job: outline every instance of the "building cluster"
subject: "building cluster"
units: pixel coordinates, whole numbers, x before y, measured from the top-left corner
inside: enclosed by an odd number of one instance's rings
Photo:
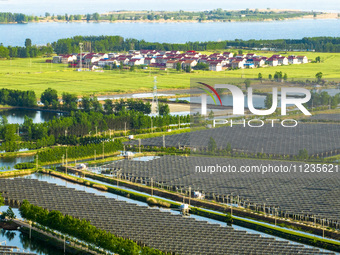
[[[204,55],[199,52],[193,51],[189,51],[182,53],[178,51],[137,50],[130,50],[127,54],[113,53],[88,53],[54,56],[52,62],[55,63],[60,63],[69,64],[73,67],[79,67],[81,61],[82,66],[91,68],[95,67],[116,66],[124,65],[125,66],[145,66],[156,67],[162,69],[175,69],[179,67],[183,69],[188,67],[193,68],[200,63],[204,63],[212,71],[220,71],[228,69],[233,69],[254,68],[266,66],[274,66],[294,64],[301,64],[308,63],[308,58],[305,56],[296,56],[292,55],[288,57],[280,55],[273,55],[270,57],[259,56],[254,53],[242,54],[235,55],[231,52],[215,53],[208,55]]]

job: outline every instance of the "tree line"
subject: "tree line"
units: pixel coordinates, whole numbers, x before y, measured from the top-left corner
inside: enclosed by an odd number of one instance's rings
[[[122,51],[148,49],[153,50],[165,50],[169,51],[174,50],[183,51],[192,50],[203,51],[208,50],[229,49],[230,47],[241,48],[272,48],[284,50],[291,50],[295,49],[304,50],[314,50],[318,52],[340,52],[340,37],[314,37],[298,39],[287,39],[265,40],[239,40],[241,39],[219,41],[217,42],[212,41],[204,42],[189,42],[180,44],[176,43],[168,43],[146,42],[145,40],[129,39],[130,38],[125,39],[120,36],[76,36],[76,37],[64,39],[60,39],[52,44],[54,51],[58,54],[62,54],[79,53],[79,42],[91,42],[92,51],[97,52],[105,52]]]
[[[314,37],[298,39],[257,40],[239,40],[241,39],[218,41],[197,42],[175,43],[166,43],[148,42],[141,40],[126,38],[119,36],[76,36],[71,38],[61,39],[45,46],[40,46],[32,45],[23,47],[17,46],[10,46],[6,47],[0,44],[0,58],[13,58],[18,57],[22,58],[31,57],[37,57],[46,54],[51,54],[54,52],[58,54],[71,54],[80,52],[79,45],[80,41],[91,46],[91,52],[121,52],[125,51],[146,49],[153,50],[178,51],[184,51],[193,50],[198,51],[230,49],[230,48],[259,49],[263,48],[270,49],[284,50],[288,51],[293,50],[324,52],[340,52],[340,37]],[[206,68],[204,65],[199,68]]]
[[[0,105],[20,106],[23,107],[33,107],[37,105],[36,95],[34,91],[33,90],[23,91],[18,90],[6,89],[5,90],[4,88],[0,90]]]
[[[27,22],[35,20],[39,19],[38,18],[37,16],[27,15],[20,13],[1,12],[0,12],[0,23],[20,23]]]
[[[163,114],[159,116],[148,116],[151,112],[151,104],[138,99],[117,100],[115,101],[107,99],[103,107],[96,97],[91,98],[84,96],[78,108],[78,99],[75,95],[68,93],[63,93],[62,98],[63,104],[59,104],[58,93],[54,90],[49,88],[42,93],[41,99],[44,103],[46,108],[67,110],[63,115],[42,123],[34,123],[31,118],[25,116],[23,124],[9,124],[7,118],[3,116],[0,122],[0,138],[2,141],[0,149],[8,152],[17,151],[21,149],[37,149],[52,146],[57,144],[70,145],[84,145],[94,143],[97,138],[82,139],[82,137],[96,135],[96,138],[101,133],[108,131],[123,131],[121,132],[113,132],[113,137],[117,136],[121,136],[129,134],[151,132],[151,127],[156,131],[164,131],[170,124],[190,123],[190,116],[173,116],[169,114],[169,108],[167,104],[160,104],[160,110]],[[0,92],[0,104],[6,104],[16,106],[36,106],[36,100],[34,92],[3,89]]]
[[[146,246],[142,247],[131,240],[118,237],[111,233],[97,228],[84,219],[75,218],[69,215],[64,215],[59,211],[49,211],[40,207],[31,204],[25,199],[19,209],[22,217],[47,227],[61,232],[62,233],[67,234],[94,245],[121,255],[135,254],[146,255],[160,255],[165,253]]]
[[[62,146],[57,147],[48,149],[37,153],[39,162],[60,162],[63,157],[71,159],[83,158],[90,157],[96,155],[101,155],[104,153],[111,153],[115,152],[119,150],[123,150],[123,145],[120,139],[116,139],[112,141],[103,142],[103,144],[91,144],[74,146],[70,146],[66,147]]]

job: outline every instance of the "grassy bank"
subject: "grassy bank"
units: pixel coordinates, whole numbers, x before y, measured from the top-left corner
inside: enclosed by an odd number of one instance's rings
[[[36,172],[38,170],[32,169],[27,169],[25,170],[14,170],[10,171],[0,172],[0,178],[8,178],[20,176],[29,175]]]

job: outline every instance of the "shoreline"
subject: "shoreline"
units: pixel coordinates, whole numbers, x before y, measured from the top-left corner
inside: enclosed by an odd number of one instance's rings
[[[299,17],[284,18],[274,19],[274,18],[258,20],[238,20],[234,19],[226,20],[206,20],[202,21],[196,20],[166,20],[162,19],[156,20],[116,20],[112,21],[108,20],[100,20],[96,21],[92,20],[88,21],[84,19],[85,20],[76,20],[70,21],[53,19],[45,19],[37,21],[32,21],[25,23],[14,22],[10,22],[6,23],[0,22],[0,25],[7,25],[11,24],[16,25],[26,25],[30,23],[153,23],[151,24],[160,23],[223,23],[246,22],[265,22],[278,21],[297,20],[308,19],[319,20],[332,19],[330,20],[336,19],[340,19],[337,13],[323,13],[314,17],[311,15],[307,15]]]

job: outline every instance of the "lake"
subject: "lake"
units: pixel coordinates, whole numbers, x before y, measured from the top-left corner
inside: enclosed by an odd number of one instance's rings
[[[153,42],[184,43],[190,41],[211,41],[240,39],[244,40],[253,39],[300,39],[304,37],[329,36],[336,37],[340,36],[340,19],[299,19],[295,20],[276,21],[260,22],[223,22],[195,23],[187,22],[161,23],[149,23],[139,22],[131,23],[127,22],[123,23],[110,23],[106,22],[96,23],[77,22],[69,23],[59,23],[55,22],[45,23],[11,24],[0,24],[0,43],[13,46],[24,46],[24,42],[26,38],[32,39],[33,44],[42,45],[53,42],[61,38],[66,38],[78,35],[119,35],[125,38],[133,38]]]

